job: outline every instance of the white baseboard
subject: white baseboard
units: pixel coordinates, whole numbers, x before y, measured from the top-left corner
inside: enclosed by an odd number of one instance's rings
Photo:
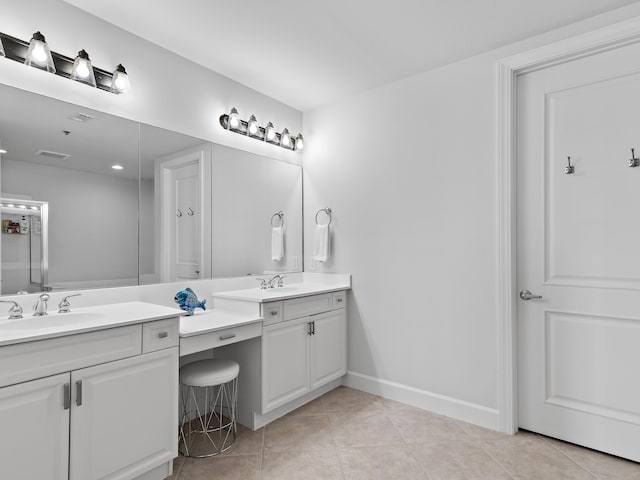
[[[498,410],[408,386],[385,380],[380,379],[354,372],[348,371],[343,378],[343,385],[403,403],[490,429],[499,431],[499,414]]]

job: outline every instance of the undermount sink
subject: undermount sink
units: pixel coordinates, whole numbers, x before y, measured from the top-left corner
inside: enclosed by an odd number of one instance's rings
[[[20,319],[0,321],[0,328],[4,331],[24,331],[41,330],[58,329],[62,327],[78,325],[102,320],[105,316],[103,313],[91,312],[70,312],[68,313],[58,313],[41,316],[26,315]]]

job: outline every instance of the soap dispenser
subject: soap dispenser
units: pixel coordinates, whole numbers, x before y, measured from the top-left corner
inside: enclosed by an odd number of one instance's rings
[[[20,222],[20,232],[23,234],[28,234],[30,229],[29,221],[25,215],[23,215]]]

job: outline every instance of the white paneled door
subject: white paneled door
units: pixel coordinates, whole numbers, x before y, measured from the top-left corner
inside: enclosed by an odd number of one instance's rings
[[[640,45],[630,45],[522,75],[517,83],[517,213],[518,311],[518,369],[519,427],[631,459],[640,462],[640,167],[630,168],[631,149],[640,154]],[[574,171],[567,174],[569,158]]]

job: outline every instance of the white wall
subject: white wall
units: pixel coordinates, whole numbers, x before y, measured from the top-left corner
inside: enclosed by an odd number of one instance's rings
[[[26,40],[38,29],[44,34],[52,50],[72,57],[82,48],[88,51],[95,67],[111,70],[120,62],[125,66],[131,80],[133,96],[118,96],[32,68],[28,68],[13,61],[0,61],[0,82],[84,106],[252,152],[293,162],[300,162],[299,154],[223,130],[218,121],[219,116],[236,106],[244,119],[253,113],[264,124],[271,120],[278,129],[286,127],[294,133],[302,130],[302,116],[301,112],[122,30],[60,0],[5,0],[2,4],[2,32]],[[217,42],[213,48],[224,48],[224,44]]]
[[[497,288],[497,171],[495,143],[495,60],[640,14],[639,3],[547,34],[362,93],[305,114],[305,267],[310,270],[315,211],[326,206],[333,207],[333,257],[325,264],[317,264],[317,271],[351,273],[353,285],[349,306],[349,384],[414,403],[440,412],[498,429]]]

